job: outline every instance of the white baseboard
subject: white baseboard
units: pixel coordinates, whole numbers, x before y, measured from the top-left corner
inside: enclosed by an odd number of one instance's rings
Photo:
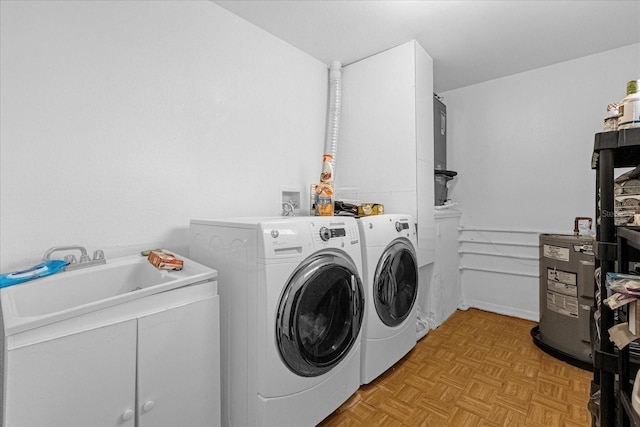
[[[530,311],[516,309],[512,307],[499,305],[485,302],[486,301],[480,301],[465,299],[459,308],[468,307],[477,308],[486,311],[509,316],[530,320],[536,322],[540,322],[539,313]]]

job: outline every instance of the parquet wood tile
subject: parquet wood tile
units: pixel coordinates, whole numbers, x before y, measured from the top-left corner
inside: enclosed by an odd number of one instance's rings
[[[374,426],[469,427],[587,427],[591,425],[591,416],[587,408],[592,373],[572,366],[549,356],[536,347],[529,333],[536,323],[470,308],[470,311],[456,311],[439,329],[430,331],[408,355],[370,384],[363,385],[350,400],[323,421],[318,427],[370,427]]]

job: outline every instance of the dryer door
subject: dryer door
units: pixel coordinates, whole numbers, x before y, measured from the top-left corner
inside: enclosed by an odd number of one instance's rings
[[[418,290],[417,274],[417,262],[413,251],[408,243],[400,240],[394,242],[384,251],[377,265],[373,286],[374,303],[378,316],[384,324],[391,327],[400,325],[410,314],[416,299]]]
[[[362,284],[355,265],[344,257],[330,252],[309,259],[298,268],[287,285],[280,300],[277,317],[276,334],[280,355],[288,367],[296,374],[307,377],[322,375],[330,370],[342,360],[357,341],[362,324],[364,301]]]

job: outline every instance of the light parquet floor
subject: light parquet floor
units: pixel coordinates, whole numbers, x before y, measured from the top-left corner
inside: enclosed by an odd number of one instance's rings
[[[592,373],[572,366],[548,355],[535,346],[530,335],[534,322],[473,309],[455,312],[443,325],[427,334],[408,355],[370,384],[361,386],[354,396],[320,424],[319,427],[357,427],[361,426],[490,427],[504,426],[543,427],[587,427],[591,425],[591,417],[587,407]]]

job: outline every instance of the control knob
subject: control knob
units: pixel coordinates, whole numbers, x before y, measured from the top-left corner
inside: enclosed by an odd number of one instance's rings
[[[327,241],[331,238],[331,231],[326,227],[321,227],[319,231],[320,236],[321,240],[326,242]]]
[[[401,232],[402,230],[402,224],[400,222],[396,222],[395,225],[396,230],[397,232]]]

